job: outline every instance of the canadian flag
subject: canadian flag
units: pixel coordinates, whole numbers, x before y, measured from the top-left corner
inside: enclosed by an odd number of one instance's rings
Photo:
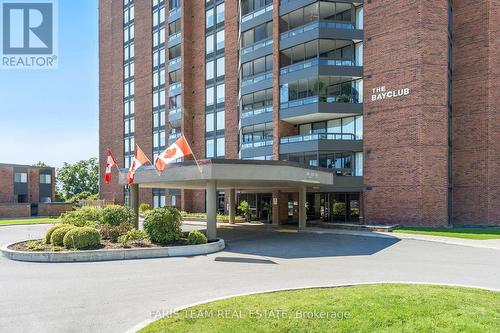
[[[133,184],[134,180],[134,175],[138,168],[145,164],[150,163],[151,163],[144,153],[137,144],[135,147],[134,158],[132,162],[128,172],[127,177],[129,184]]]
[[[108,154],[107,158],[105,174],[105,183],[108,184],[109,184],[111,180],[111,177],[112,167],[117,165],[114,158],[110,150],[108,150]]]
[[[156,158],[155,162],[155,166],[157,170],[161,172],[165,169],[167,165],[179,158],[191,155],[193,154],[187,141],[183,134],[176,142],[171,145]]]

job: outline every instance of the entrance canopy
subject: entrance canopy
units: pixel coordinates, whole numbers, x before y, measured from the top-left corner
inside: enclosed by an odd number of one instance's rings
[[[229,203],[229,216],[230,222],[234,222],[235,214],[235,190],[244,191],[272,191],[276,190],[294,192],[299,192],[299,228],[306,228],[306,194],[308,189],[315,191],[319,190],[324,186],[332,186],[334,181],[334,175],[332,171],[311,169],[287,162],[279,161],[217,160],[201,160],[198,165],[193,161],[187,161],[169,165],[161,174],[152,166],[145,166],[136,171],[134,178],[134,184],[130,186],[130,204],[134,211],[138,214],[138,196],[139,188],[206,189],[207,235],[209,240],[216,240],[217,190],[224,189],[230,190]],[[128,169],[121,169],[119,182],[124,185],[128,183],[126,177]],[[135,224],[138,226],[138,219]]]
[[[309,190],[319,190],[321,186],[333,185],[334,175],[332,171],[312,169],[288,162],[276,161],[220,160],[201,160],[198,167],[194,161],[187,161],[169,165],[160,175],[153,166],[145,166],[136,171],[133,181],[142,188],[168,188],[191,189],[205,189],[208,182],[215,181],[218,189],[259,190],[267,190],[296,191],[299,187],[304,186]],[[120,173],[120,184],[127,185],[126,176],[128,169],[122,169]]]

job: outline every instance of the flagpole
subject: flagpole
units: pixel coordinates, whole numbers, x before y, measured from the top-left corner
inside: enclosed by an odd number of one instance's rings
[[[191,152],[196,164],[197,165],[200,172],[201,174],[202,172],[202,171],[197,159],[196,158],[194,152],[190,146],[189,142],[184,135],[183,133],[182,136],[187,144]]]

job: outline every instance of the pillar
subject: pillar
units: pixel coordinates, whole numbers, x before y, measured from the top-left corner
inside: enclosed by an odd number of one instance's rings
[[[299,229],[305,229],[306,227],[307,214],[306,213],[306,186],[301,186],[299,189]]]
[[[206,191],[207,199],[206,197],[207,208],[206,206],[207,214],[207,226],[206,235],[209,241],[213,241],[217,239],[217,224],[216,226],[217,220],[217,200],[216,181],[209,181],[206,186]]]
[[[133,223],[135,228],[139,230],[139,185],[137,184],[132,184],[130,185],[129,186],[129,204],[132,211],[134,215],[132,222]]]
[[[235,189],[230,189],[229,192],[229,198],[228,202],[229,208],[229,223],[231,224],[235,224],[236,206],[236,193]]]

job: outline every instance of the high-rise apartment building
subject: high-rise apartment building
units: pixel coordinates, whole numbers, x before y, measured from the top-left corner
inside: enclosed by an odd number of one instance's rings
[[[307,193],[307,218],[327,221],[421,225],[498,225],[500,221],[500,129],[498,75],[498,13],[491,0],[388,1],[272,0],[100,0],[100,160],[104,164],[107,148],[112,150],[120,166],[129,167],[136,143],[152,160],[183,133],[198,159],[282,160],[316,169],[331,170],[334,185]],[[297,219],[298,193],[274,190],[266,194],[241,189],[237,198],[249,201],[255,217],[266,219],[271,204],[279,206],[272,218],[275,224]],[[140,190],[140,201],[156,206],[171,205],[189,211],[202,212],[206,210],[205,191],[199,190],[154,188]],[[127,202],[127,191],[117,182],[106,186],[101,181],[101,197],[119,202]],[[227,194],[221,189],[218,194],[218,206],[221,211],[227,210]]]

